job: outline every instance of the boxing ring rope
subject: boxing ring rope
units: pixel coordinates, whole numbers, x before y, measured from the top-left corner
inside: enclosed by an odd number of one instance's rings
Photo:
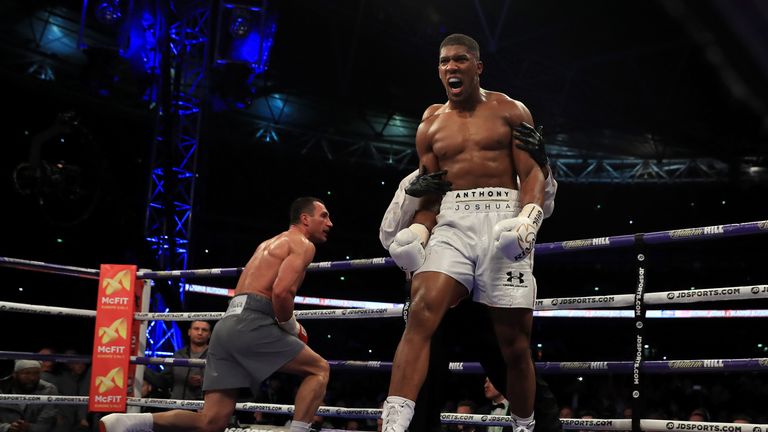
[[[768,285],[749,285],[742,286],[678,290],[648,293],[644,294],[644,303],[650,305],[708,302],[768,298]],[[634,294],[537,299],[534,308],[537,311],[580,309],[591,307],[610,308],[631,306],[634,302]],[[357,319],[402,317],[402,306],[390,308],[295,310],[297,319]],[[96,317],[96,311],[70,308],[46,306],[0,301],[0,312],[15,312],[67,316]],[[219,320],[225,312],[191,312],[161,313],[139,312],[134,315],[136,320],[184,321],[205,320]],[[536,314],[540,316],[548,316],[545,314]]]
[[[83,278],[98,279],[100,270],[94,269],[61,265],[7,257],[0,257],[0,267],[4,267],[78,277]],[[245,267],[235,267],[233,268],[216,268],[206,269],[162,271],[140,270],[136,275],[138,279],[162,279],[220,277],[238,277]],[[329,271],[366,269],[390,267],[397,267],[393,259],[388,257],[376,258],[313,263],[308,266],[307,271]]]
[[[721,301],[760,298],[768,298],[768,285],[749,286],[671,291],[645,294],[645,302],[652,304],[691,303],[706,301]],[[666,361],[644,361],[640,369],[647,373],[659,373],[743,371],[768,368],[768,358],[748,359],[678,360]],[[536,362],[537,371],[544,373],[624,373],[632,371],[632,362],[611,361],[607,362]],[[537,300],[536,309],[554,310],[575,309],[596,304],[603,307],[629,306],[632,302],[633,295],[573,297]],[[364,318],[400,317],[402,312],[401,308],[315,310],[295,311],[299,319]],[[96,315],[95,311],[4,302],[0,302],[0,311],[92,317]],[[191,321],[220,319],[224,312],[197,312],[193,313],[135,313],[135,320]],[[338,370],[356,370],[360,369],[390,371],[391,362],[369,361],[329,361]],[[147,358],[134,356],[131,361],[138,364],[152,364],[204,367],[205,361],[197,359]],[[26,353],[0,352],[0,358],[17,358],[74,361],[72,357]],[[457,373],[483,373],[480,363],[451,362],[448,369]],[[91,360],[87,357],[79,357],[80,361]]]
[[[638,342],[642,340],[642,320],[646,317],[645,305],[763,298],[768,297],[768,286],[762,285],[644,293],[644,255],[641,249],[637,256],[639,273],[636,294],[605,296],[571,297],[536,300],[536,309],[543,317],[548,312],[565,309],[582,309],[590,307],[612,307],[635,306],[630,312],[636,320]],[[736,224],[722,225],[540,244],[536,245],[537,255],[545,255],[572,251],[634,246],[642,249],[647,245],[768,233],[768,220]],[[537,369],[545,373],[595,373],[634,372],[637,381],[638,372],[649,373],[742,371],[768,369],[768,358],[703,360],[643,361],[641,352],[634,361],[608,362],[548,362],[536,364]],[[768,432],[768,425],[684,422],[633,418],[629,419],[562,419],[564,429],[626,430],[630,429],[651,431],[692,430],[742,432],[742,427],[758,432]],[[389,308],[319,310],[295,311],[298,319],[375,318],[401,316],[402,307]],[[0,257],[0,266],[94,279],[99,277],[98,270],[4,257]],[[243,267],[171,271],[139,271],[136,278],[145,279],[239,276]],[[367,259],[314,263],[309,266],[308,271],[323,271],[395,267],[392,258]],[[0,302],[0,311],[95,317],[96,311]],[[442,422],[502,426],[512,424],[508,416],[472,415],[446,413],[441,416]],[[62,396],[0,395],[1,402],[87,404],[88,397]],[[195,313],[136,313],[135,320],[170,320],[221,319],[223,312],[199,312]],[[129,398],[129,405],[169,408],[197,409],[202,407],[203,401]],[[321,407],[317,414],[356,418],[378,418],[382,410],[332,407]],[[335,368],[344,369],[391,370],[391,362],[332,361]],[[237,410],[292,414],[293,406],[245,403],[237,405]],[[130,361],[140,364],[172,364],[182,366],[199,366],[188,359],[154,359],[133,356]],[[483,373],[478,363],[451,363],[448,369],[455,372]],[[0,352],[0,357],[18,355],[10,358],[31,358],[28,353]]]
[[[759,371],[768,371],[768,358],[748,358],[746,359],[702,359],[680,360],[644,361],[641,366],[642,371],[651,374],[730,372]],[[599,374],[628,373],[632,371],[633,361],[603,361],[601,362],[535,362],[537,371],[544,374]],[[7,351],[0,351],[0,359],[22,359],[47,361],[91,363],[91,357],[83,355],[65,355]],[[206,359],[130,356],[130,362],[134,364],[175,366],[186,367],[205,367]],[[377,361],[327,360],[333,370],[374,371],[387,372],[391,370],[392,362]],[[477,362],[449,362],[448,367],[450,372],[462,374],[485,374],[481,364]]]
[[[711,422],[698,422],[645,419],[640,419],[642,430],[649,432],[687,431],[730,432],[766,432],[767,424],[746,424]],[[560,419],[564,429],[583,429],[613,431],[626,431],[631,429],[631,419]],[[87,405],[89,397],[81,396],[21,395],[10,395],[0,394],[0,402],[34,404]],[[512,424],[511,416],[473,414],[441,413],[441,422],[448,424],[467,424],[487,426],[508,426]],[[128,397],[128,405],[133,406],[156,408],[196,410],[203,408],[203,401],[193,401]],[[380,417],[382,409],[370,408],[353,408],[320,406],[317,412],[321,416],[362,419],[375,419]],[[294,410],[294,405],[250,403],[236,403],[236,410],[240,411],[292,415]]]
[[[587,250],[635,246],[641,241],[650,245],[708,239],[733,237],[768,233],[768,219],[751,222],[690,228],[645,233],[536,244],[535,249],[536,255],[546,255],[581,250]],[[6,267],[94,279],[98,279],[99,270],[79,267],[59,265],[0,256],[0,267]],[[239,276],[244,267],[220,268],[189,270],[155,271],[142,270],[137,272],[137,279],[174,279],[179,278]],[[308,271],[329,271],[397,267],[390,257],[381,258],[362,259],[313,263],[308,266]]]

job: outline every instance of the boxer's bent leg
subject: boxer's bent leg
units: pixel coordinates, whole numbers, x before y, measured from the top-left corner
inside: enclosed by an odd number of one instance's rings
[[[311,423],[315,413],[322,402],[326,392],[326,389],[329,378],[330,368],[328,362],[306,345],[303,350],[293,359],[280,368],[279,371],[301,376],[304,378],[298,389],[295,398],[295,405],[294,420],[306,423]]]
[[[153,414],[154,430],[163,432],[178,431],[185,431],[208,432],[220,431],[227,427],[235,408],[237,389],[227,389],[225,390],[209,390],[205,392],[203,409],[199,412],[183,410],[176,410]]]

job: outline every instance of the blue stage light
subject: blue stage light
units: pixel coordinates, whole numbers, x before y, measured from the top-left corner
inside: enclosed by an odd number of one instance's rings
[[[230,28],[230,34],[235,38],[242,38],[248,35],[251,26],[250,17],[243,15],[236,15],[232,17]]]
[[[121,21],[122,17],[122,13],[120,7],[120,0],[108,0],[96,4],[95,9],[95,18],[101,23],[107,25],[113,25]]]

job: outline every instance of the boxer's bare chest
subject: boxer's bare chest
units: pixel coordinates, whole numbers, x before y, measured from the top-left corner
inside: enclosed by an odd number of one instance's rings
[[[491,110],[479,108],[472,112],[449,111],[439,114],[428,131],[428,139],[431,144],[432,150],[441,162],[444,163],[455,157],[466,153],[485,152],[508,152],[511,135],[511,130],[504,116]]]

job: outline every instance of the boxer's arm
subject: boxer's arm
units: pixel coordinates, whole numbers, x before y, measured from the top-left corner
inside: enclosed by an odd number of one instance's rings
[[[545,179],[544,196],[544,202],[542,206],[544,218],[551,216],[554,210],[554,201],[558,185],[552,174],[546,149],[545,141],[542,135],[542,127],[535,128],[523,121],[519,126],[513,128],[513,138],[521,143],[515,145],[516,148],[528,152],[542,170]]]
[[[404,271],[409,272],[417,270],[425,261],[426,253],[425,248],[427,244],[432,230],[436,224],[436,209],[440,208],[434,204],[441,201],[443,195],[428,193],[423,195],[419,192],[420,197],[419,206],[415,213],[411,224],[397,233],[389,248],[390,255],[398,266]],[[438,159],[432,150],[427,131],[431,122],[423,120],[416,132],[416,150],[419,157],[419,175],[433,173],[439,170]],[[434,105],[425,111],[423,119],[427,119],[440,106]]]
[[[535,244],[537,232],[543,219],[544,187],[544,175],[539,166],[527,151],[517,148],[518,140],[513,137],[511,145],[513,170],[510,174],[514,176],[515,172],[519,178],[519,202],[522,207],[518,216],[500,221],[493,227],[493,237],[497,248],[506,258],[516,262],[527,258],[533,250]],[[530,114],[523,104],[516,101],[509,101],[515,104],[507,113],[512,128],[524,122],[532,126],[533,122]]]
[[[430,196],[421,198],[418,209],[413,218],[413,223],[418,223],[424,225],[430,233],[436,224],[436,216],[439,211],[440,204],[442,200],[442,197],[436,196]]]
[[[520,196],[519,200],[521,205],[532,203],[540,207],[544,204],[544,174],[536,162],[527,151],[522,150],[516,147],[520,142],[513,138],[512,153],[512,160],[515,170],[520,181],[519,188]],[[516,105],[520,108],[510,116],[515,126],[524,122],[530,125],[534,125],[531,114],[525,106],[517,101]]]
[[[380,241],[384,248],[387,250],[394,240],[397,233],[408,226],[412,221],[419,204],[419,199],[406,195],[404,189],[418,174],[418,169],[407,176],[399,183],[398,188],[383,217],[380,225],[379,236]]]
[[[413,182],[406,187],[405,192],[408,195],[419,198],[429,195],[437,195],[441,196],[452,189],[452,183],[442,178],[447,174],[447,170],[442,170],[431,173],[428,173],[426,167],[423,167],[419,175],[415,178]]]
[[[543,207],[544,218],[550,217],[553,213],[555,205],[555,199],[558,185],[556,181],[550,170],[550,175],[546,178],[545,182],[544,195],[544,202]]]
[[[423,115],[422,120],[417,130],[415,139],[416,149],[419,159],[419,171],[422,172],[433,173],[440,170],[438,159],[433,150],[431,141],[428,134],[428,130],[431,123],[429,120],[442,105],[432,105],[427,109]],[[421,198],[418,209],[412,222],[424,225],[430,232],[436,224],[436,218],[442,198],[442,195],[429,195]]]
[[[276,279],[273,285],[272,300],[276,319],[280,322],[285,322],[292,318],[294,310],[294,298],[297,292],[299,286],[303,280],[307,267],[314,257],[315,247],[313,244],[305,241],[297,241],[291,240],[290,252],[280,265]]]
[[[542,126],[535,128],[524,121],[517,126],[513,128],[513,139],[519,142],[514,146],[529,153],[543,171],[546,179],[549,175],[549,171],[548,167],[549,163],[548,157],[546,152],[544,139],[542,135]]]
[[[425,248],[428,242],[431,231],[436,224],[436,218],[435,203],[439,203],[442,197],[434,195],[426,195],[420,198],[419,205],[409,226],[400,230],[396,235],[388,248],[391,256],[395,262],[403,271],[410,272],[417,270],[424,263],[426,256]]]

